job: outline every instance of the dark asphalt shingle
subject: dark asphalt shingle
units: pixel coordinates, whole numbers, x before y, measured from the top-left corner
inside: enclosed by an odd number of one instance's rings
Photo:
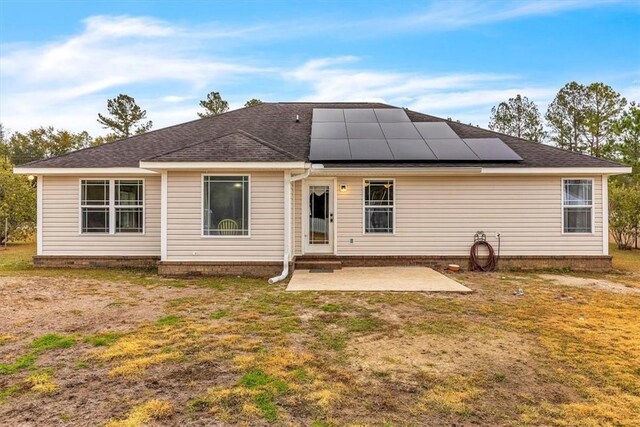
[[[235,110],[216,116],[201,119],[157,130],[99,146],[81,150],[57,157],[26,164],[30,167],[80,168],[101,167],[138,167],[141,160],[164,161],[199,161],[232,162],[287,161],[308,161],[313,108],[395,108],[389,105],[378,103],[265,103],[257,106]],[[366,162],[347,164],[363,166],[432,166],[533,167],[623,167],[620,164],[497,133],[492,131],[412,111],[406,110],[408,117],[415,122],[445,121],[462,138],[493,138],[498,137],[523,158],[521,162],[407,162],[384,163]],[[342,163],[324,163],[326,167],[346,165]]]

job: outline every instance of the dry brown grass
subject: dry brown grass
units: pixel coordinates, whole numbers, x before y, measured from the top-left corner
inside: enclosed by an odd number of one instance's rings
[[[43,372],[39,373],[35,373],[29,376],[27,380],[30,386],[31,390],[35,392],[40,393],[46,394],[55,392],[59,388],[53,379],[51,374],[47,372]]]
[[[33,280],[16,254],[5,271],[0,260],[0,280],[24,281],[23,298],[13,311],[14,321],[3,328],[0,344],[0,424],[56,425],[50,414],[62,413],[70,425],[142,426],[146,424],[161,425],[344,425],[629,426],[640,425],[640,296],[596,289],[562,286],[532,274],[460,274],[453,276],[477,292],[470,295],[319,293],[285,293],[282,286],[268,286],[261,280],[230,278],[179,282],[184,294],[167,292],[177,284],[143,272],[84,271],[93,280],[84,284],[81,271],[39,271]],[[108,321],[91,317],[88,309],[73,314],[75,301],[84,301],[97,293],[108,295],[107,301],[129,301],[109,308],[121,314]],[[73,346],[54,346],[32,354],[34,340],[51,335],[74,338]],[[73,289],[63,302],[43,299],[44,292],[58,279]],[[48,305],[57,322],[31,317],[33,304]],[[624,280],[640,286],[640,279],[630,273],[591,276],[611,281]],[[120,321],[147,304],[154,314],[123,325]],[[51,329],[30,332],[37,323]],[[95,347],[95,336],[110,336]],[[95,278],[110,278],[97,287]],[[147,291],[144,298],[137,297],[141,287]],[[525,296],[513,295],[521,287]]]
[[[172,403],[156,399],[154,399],[133,408],[126,418],[122,420],[112,420],[106,423],[105,427],[138,427],[143,426],[153,420],[162,420],[172,415],[174,408]]]

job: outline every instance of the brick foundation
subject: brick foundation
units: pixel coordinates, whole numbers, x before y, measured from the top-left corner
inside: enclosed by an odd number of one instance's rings
[[[232,276],[255,277],[272,277],[278,275],[282,272],[283,265],[282,262],[186,262],[166,261],[158,263],[158,273],[163,276],[171,277],[188,276]]]
[[[271,277],[280,274],[282,270],[282,263],[278,262],[179,262],[173,261],[159,262],[159,257],[145,256],[34,256],[33,260],[36,267],[71,268],[91,268],[96,267],[119,268],[157,268],[160,275],[167,276],[224,276]],[[605,256],[502,256],[498,263],[498,270],[529,270],[562,269],[581,271],[609,271],[612,267],[612,257]],[[324,256],[320,257],[304,256],[296,258],[296,262],[302,263],[306,260],[316,260],[339,261],[343,267],[394,266],[425,266],[437,269],[444,269],[451,263],[460,265],[465,270],[469,270],[469,257],[431,256]]]
[[[90,268],[94,267],[121,268],[144,268],[146,269],[155,268],[160,257],[148,256],[34,256],[33,259],[34,266],[40,267],[61,268]]]
[[[528,270],[563,269],[581,271],[608,271],[612,269],[612,257],[608,256],[501,256],[498,262],[498,270]],[[470,257],[440,256],[339,256],[335,257],[325,256],[303,256],[296,258],[296,263],[311,260],[340,261],[343,267],[393,266],[424,266],[436,269],[444,269],[450,264],[457,264],[466,270],[470,269]]]

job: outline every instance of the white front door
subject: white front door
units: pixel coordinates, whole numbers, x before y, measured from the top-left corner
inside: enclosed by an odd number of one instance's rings
[[[303,199],[303,225],[304,253],[334,253],[334,248],[333,242],[334,236],[334,186],[333,181],[323,180],[309,180],[304,182]]]

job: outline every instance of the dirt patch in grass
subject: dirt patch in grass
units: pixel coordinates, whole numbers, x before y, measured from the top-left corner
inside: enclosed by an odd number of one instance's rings
[[[87,279],[79,279],[59,277],[35,278],[23,276],[0,277],[0,300],[4,301],[0,306],[0,331],[10,331],[17,336],[32,336],[51,332],[72,333],[80,331],[104,332],[106,328],[111,331],[123,331],[143,321],[157,320],[159,316],[165,309],[168,301],[178,298],[198,297],[206,293],[206,289],[192,288],[174,288],[166,286],[137,286],[124,282],[109,282]]]
[[[622,293],[627,293],[640,295],[640,287],[636,287],[615,282],[608,279],[579,277],[567,275],[547,274],[540,274],[539,277],[545,280],[548,280],[563,286],[567,286],[580,287],[590,289],[594,289],[611,292]]]
[[[378,337],[363,337],[352,340],[347,351],[355,355],[351,359],[353,365],[358,369],[365,369],[376,372],[387,372],[413,374],[419,370],[440,375],[449,375],[455,373],[471,373],[481,370],[518,376],[533,369],[530,365],[532,359],[530,345],[516,334],[492,331],[483,336],[473,336],[463,333],[452,336],[424,335],[403,336],[398,338]]]

